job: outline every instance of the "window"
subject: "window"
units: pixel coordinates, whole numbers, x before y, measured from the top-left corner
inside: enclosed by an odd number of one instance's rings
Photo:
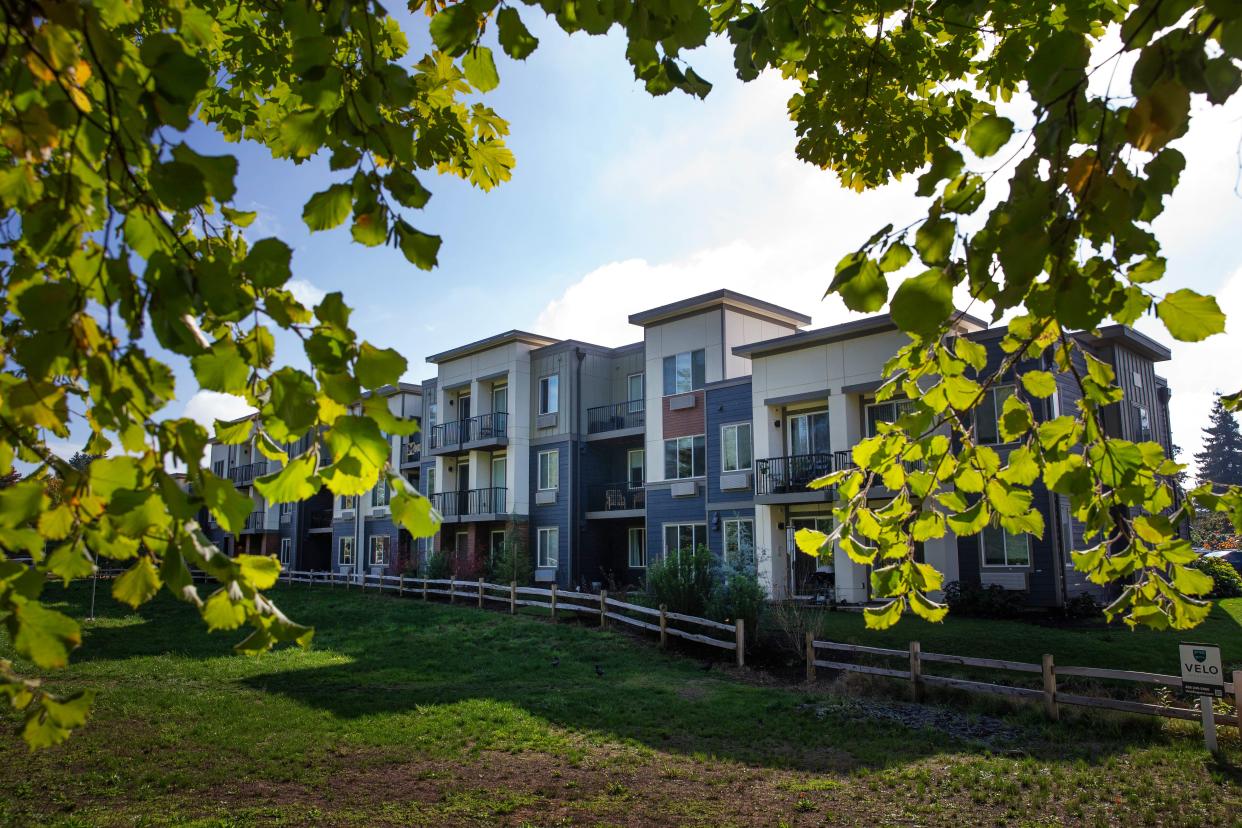
[[[428,428],[431,428],[435,426],[437,422],[438,403],[430,403],[428,411]]]
[[[493,388],[492,395],[492,413],[508,413],[508,401],[507,386],[499,386]]]
[[[375,566],[387,566],[389,559],[391,537],[384,535],[378,535],[370,537],[370,565]]]
[[[645,529],[640,527],[631,527],[628,531],[628,564],[630,568],[646,568],[646,536]]]
[[[357,496],[347,496],[342,495],[338,498],[339,508],[341,511],[355,509],[357,505]]]
[[[279,513],[282,517],[285,516],[291,515],[293,508],[294,504],[290,502],[291,503],[283,503],[279,504]]]
[[[291,550],[292,538],[282,538],[280,543],[279,560],[282,565],[288,565],[291,558]]]
[[[727,472],[749,470],[752,465],[752,450],[751,427],[749,422],[722,426],[722,471]]]
[[[380,507],[384,507],[388,505],[390,496],[387,478],[381,473],[376,485],[371,492],[371,505],[373,508]]]
[[[705,437],[701,435],[693,437],[681,437],[664,440],[665,456],[665,480],[672,480],[705,475]]]
[[[354,537],[342,537],[339,541],[339,548],[338,563],[343,566],[352,566],[354,563]]]
[[[642,486],[645,479],[645,450],[641,449],[632,449],[627,452],[628,482],[633,486]]]
[[[539,452],[538,457],[538,490],[553,490],[558,488],[559,476],[559,450],[554,450]]]
[[[724,552],[726,560],[732,563],[741,563],[748,564],[754,561],[754,524],[752,519],[732,519],[723,521],[724,541]]]
[[[696,523],[694,524],[665,524],[663,528],[665,541],[664,548],[665,555],[679,555],[683,552],[692,552],[701,546],[706,546],[707,542],[706,523]]]
[[[1133,383],[1135,387],[1139,389],[1143,388],[1143,382],[1142,373],[1137,370],[1133,370]]]
[[[981,541],[983,556],[983,565],[988,566],[1030,566],[1030,543],[1028,534],[1010,534],[999,527],[986,526],[981,534]]]
[[[436,492],[436,468],[433,466],[429,466],[427,470],[427,481],[425,494],[429,497]]]
[[[1005,400],[1015,393],[1015,385],[997,385],[985,391],[982,399],[977,409],[977,428],[976,437],[979,443],[995,445],[1000,443],[1002,439],[999,432],[999,421]]]
[[[878,423],[894,423],[900,416],[908,410],[911,405],[910,400],[894,400],[872,404],[865,405],[867,436],[872,437],[878,434]]]
[[[685,393],[703,388],[705,381],[705,351],[701,349],[690,352],[685,352],[663,358],[663,366],[664,396]]]
[[[507,480],[507,455],[498,455],[492,457],[491,464],[491,487],[502,489],[506,488]]]
[[[559,412],[559,375],[550,375],[539,380],[539,411],[541,415]]]
[[[1151,424],[1147,408],[1142,406],[1135,406],[1136,440],[1141,442],[1152,440],[1152,435]]]
[[[538,528],[537,564],[538,568],[555,568],[557,564],[559,540],[559,528]]]
[[[506,543],[506,532],[503,530],[492,530],[489,534],[489,551],[494,560],[496,556],[501,554],[505,551]]]
[[[213,465],[213,473],[219,477],[223,477],[225,473],[225,461],[221,460],[222,461],[216,461]]]
[[[628,374],[627,381],[627,400],[630,404],[628,407],[629,412],[636,413],[643,410],[645,403],[645,386],[643,373]]]
[[[789,415],[787,429],[790,455],[800,455],[825,454],[829,452],[829,424],[827,411],[820,411]]]

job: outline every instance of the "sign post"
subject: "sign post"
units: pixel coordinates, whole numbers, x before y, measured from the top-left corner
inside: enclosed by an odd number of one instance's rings
[[[1179,647],[1182,683],[1185,693],[1198,696],[1204,735],[1205,747],[1214,754],[1217,750],[1213,705],[1213,699],[1224,696],[1224,677],[1219,646],[1183,642]]]

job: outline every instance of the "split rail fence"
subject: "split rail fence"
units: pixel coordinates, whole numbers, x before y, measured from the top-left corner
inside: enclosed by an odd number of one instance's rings
[[[744,666],[745,650],[745,625],[742,619],[727,623],[669,611],[664,605],[654,608],[622,601],[612,597],[604,590],[597,594],[558,589],[555,583],[546,588],[491,583],[484,580],[432,579],[400,575],[358,575],[332,572],[286,571],[280,577],[288,583],[321,584],[368,588],[426,599],[430,596],[447,597],[450,602],[474,602],[481,608],[488,604],[507,604],[512,615],[520,607],[548,608],[554,621],[562,611],[598,616],[600,627],[606,629],[613,621],[658,634],[661,647],[665,647],[670,636],[734,652],[737,665]],[[691,631],[698,628],[709,632]],[[721,632],[731,637],[720,637]]]
[[[1242,732],[1242,670],[1232,671],[1232,682],[1224,684],[1224,692],[1235,700],[1234,715],[1216,715],[1209,701],[1200,700],[1200,709],[1178,707],[1127,700],[1062,692],[1058,685],[1059,677],[1078,677],[1163,686],[1172,689],[1182,689],[1182,677],[1172,675],[1094,667],[1056,665],[1052,654],[1044,654],[1040,664],[1005,660],[923,652],[918,641],[911,641],[907,650],[815,640],[812,633],[806,633],[806,679],[813,681],[819,668],[908,680],[914,701],[922,701],[925,687],[936,686],[976,693],[1009,696],[1041,701],[1049,719],[1058,720],[1060,705],[1071,705],[1203,722],[1206,739],[1215,746],[1215,724],[1234,725]],[[1041,676],[1042,688],[1027,687],[928,674],[924,670],[925,664],[943,664],[1002,672],[1012,672]],[[819,650],[906,660],[905,670],[820,658]]]

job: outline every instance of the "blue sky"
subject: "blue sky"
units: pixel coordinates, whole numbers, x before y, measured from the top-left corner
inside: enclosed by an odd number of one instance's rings
[[[902,224],[925,212],[909,181],[859,196],[841,189],[832,175],[801,163],[794,156],[794,132],[784,107],[793,87],[770,74],[744,86],[733,77],[728,45],[717,41],[690,56],[697,71],[717,85],[704,102],[678,93],[653,99],[632,78],[621,37],[567,36],[524,7],[522,16],[542,42],[527,62],[513,62],[496,50],[502,85],[483,99],[511,123],[510,145],[518,160],[512,181],[486,195],[451,177],[424,176],[435,195],[413,224],[444,239],[437,271],[419,272],[390,248],[367,249],[351,243],[347,227],[311,235],[299,218],[305,199],[337,178],[320,158],[296,167],[252,146],[228,146],[213,136],[194,136],[200,152],[228,150],[241,156],[237,206],[262,213],[249,236],[278,233],[294,247],[294,278],[307,298],[338,289],[355,309],[354,326],[367,340],[400,350],[410,361],[409,381],[434,375],[424,356],[513,327],[615,345],[640,338],[624,321],[629,312],[718,287],[733,288],[810,313],[817,326],[848,318],[838,301],[821,299],[837,259],[889,220]],[[1202,106],[1202,123],[1178,144],[1190,161],[1180,191],[1159,225],[1170,261],[1167,289],[1184,286],[1219,293],[1234,330],[1242,330],[1242,249],[1233,236],[1242,225],[1242,200],[1236,192],[1242,108],[1236,104],[1224,110]],[[1174,362],[1160,367],[1173,386],[1175,440],[1194,450],[1213,390],[1242,388],[1242,338],[1233,333],[1196,346],[1176,345]],[[178,365],[180,402],[168,412],[202,419],[238,413],[237,403],[195,390],[187,369]],[[426,19],[404,17],[414,60],[426,49]],[[281,340],[287,358],[299,363],[295,342]],[[1158,323],[1139,326],[1168,344]]]

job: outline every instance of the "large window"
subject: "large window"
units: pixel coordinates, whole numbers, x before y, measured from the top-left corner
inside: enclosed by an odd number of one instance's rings
[[[427,478],[425,494],[429,497],[436,493],[436,468],[433,466],[429,466],[427,470]]]
[[[703,476],[705,472],[705,439],[703,435],[668,439],[664,441],[665,455],[665,480],[671,480]]]
[[[665,396],[685,393],[703,388],[705,381],[705,353],[703,349],[666,356],[663,361],[663,392]]]
[[[689,523],[685,524],[664,524],[664,549],[665,555],[679,555],[683,552],[692,552],[699,547],[707,545],[707,532],[705,523]]]
[[[341,495],[338,499],[339,508],[341,511],[355,509],[357,506],[358,496],[349,496]]]
[[[558,488],[559,482],[559,450],[554,450],[539,452],[538,457],[538,490],[553,490]]]
[[[981,541],[984,566],[1030,566],[1030,536],[1026,534],[1010,534],[1001,528],[989,525],[981,532]]]
[[[428,408],[428,429],[433,428],[437,422],[438,403],[431,403]]]
[[[542,568],[553,568],[557,566],[559,540],[559,530],[555,527],[538,528],[537,539],[537,567]]]
[[[282,538],[281,541],[279,555],[279,560],[282,565],[287,565],[290,563],[291,555],[291,550],[292,538]]]
[[[342,537],[339,541],[339,546],[338,563],[343,566],[352,566],[354,563],[354,537]]]
[[[913,405],[910,400],[892,400],[887,402],[872,403],[865,406],[866,417],[867,437],[878,435],[878,423],[893,423]]]
[[[794,414],[789,415],[787,428],[790,456],[829,453],[829,423],[827,411],[819,411]]]
[[[642,486],[645,479],[645,449],[632,449],[627,451],[628,482],[632,486]]]
[[[630,568],[646,568],[646,532],[644,528],[638,527],[633,527],[628,529],[628,564]]]
[[[386,507],[389,502],[389,488],[387,479],[382,472],[376,484],[371,491],[371,507]]]
[[[1135,414],[1136,436],[1135,440],[1144,442],[1152,440],[1152,432],[1150,418],[1147,408],[1142,406],[1134,406]]]
[[[492,409],[493,413],[508,413],[508,393],[507,385],[494,387],[492,393]]]
[[[550,375],[539,379],[539,415],[559,412],[559,375]]]
[[[630,404],[628,408],[630,412],[638,412],[642,411],[645,405],[645,393],[644,374],[640,373],[627,375],[627,399]]]
[[[1015,393],[1015,386],[1011,384],[995,386],[985,391],[977,409],[977,425],[976,438],[980,444],[995,445],[1002,442],[999,431],[999,418],[1002,414],[1004,401]]]
[[[722,426],[722,471],[727,472],[749,470],[752,465],[752,446],[751,423],[739,423]]]
[[[494,560],[496,556],[500,555],[505,551],[506,541],[506,534],[505,530],[491,530],[489,534],[489,551]]]
[[[725,560],[734,563],[742,563],[749,564],[754,561],[754,523],[752,519],[731,519],[723,521],[724,545]]]
[[[390,536],[382,535],[377,535],[370,538],[370,560],[369,562],[371,566],[386,566],[389,561],[391,541]]]

